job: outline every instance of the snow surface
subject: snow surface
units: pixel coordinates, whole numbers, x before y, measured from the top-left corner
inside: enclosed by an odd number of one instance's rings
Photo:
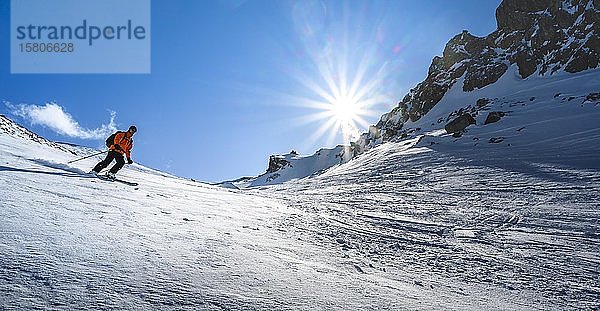
[[[462,292],[473,305],[453,304],[449,309],[461,309],[598,310],[600,306],[600,141],[600,70],[593,70],[575,74],[560,74],[550,77],[532,77],[523,81],[513,66],[497,83],[473,92],[463,92],[460,80],[430,112],[418,121],[406,123],[405,127],[411,133],[407,139],[383,144],[343,165],[334,167],[321,175],[270,188],[275,198],[285,199],[308,212],[291,218],[295,223],[295,233],[338,246],[365,274],[384,269],[389,278],[402,281],[413,279],[416,284],[436,290],[448,288]],[[447,134],[443,128],[452,112],[475,107],[479,98],[488,98],[491,102],[475,111],[477,124],[471,126],[458,138]],[[499,122],[483,125],[489,111],[501,111],[506,114]],[[423,310],[437,307],[422,304]],[[483,305],[494,300],[498,305]]]
[[[425,280],[396,271],[395,254],[378,264],[367,256],[356,257],[329,235],[313,237],[296,222],[297,217],[316,216],[315,226],[332,218],[314,214],[309,206],[298,206],[286,201],[294,195],[268,199],[272,192],[239,192],[189,181],[136,165],[126,167],[119,174],[120,178],[141,183],[138,187],[104,181],[83,174],[101,158],[64,164],[77,157],[54,146],[3,133],[0,137],[0,250],[0,306],[5,310],[133,309],[138,310],[337,310],[405,310],[418,308],[443,309],[453,308],[476,309],[482,307],[527,309],[528,295],[515,295],[502,288],[461,283],[442,278],[443,287],[424,285]],[[465,301],[465,291],[473,298]]]
[[[415,309],[490,310],[596,310],[600,307],[600,168],[597,154],[581,154],[596,167],[583,168],[565,164],[547,163],[531,157],[522,162],[511,158],[486,158],[476,153],[457,155],[443,151],[421,147],[418,139],[384,144],[364,155],[317,177],[273,187],[273,197],[284,199],[304,209],[305,213],[290,216],[292,236],[300,235],[306,240],[316,240],[320,243],[341,250],[348,262],[360,268],[361,273],[380,276],[399,282],[413,280],[414,284],[438,293],[437,297],[418,305]],[[464,301],[456,301],[448,292],[464,295]],[[397,293],[402,306],[406,299],[404,293]]]
[[[104,181],[84,174],[99,158],[74,163],[70,166],[63,164],[75,156],[52,147],[2,133],[0,139],[0,193],[2,207],[0,213],[0,305],[3,310],[59,309],[167,309],[245,310],[260,309],[353,309],[371,305],[390,306],[396,304],[396,290],[387,288],[377,276],[355,278],[356,271],[337,264],[332,259],[338,255],[334,251],[308,241],[283,236],[286,227],[279,223],[283,216],[293,214],[295,209],[277,200],[227,190],[174,177],[136,165],[130,166],[118,174],[120,178],[141,183],[139,187]],[[418,290],[409,284],[407,290]]]

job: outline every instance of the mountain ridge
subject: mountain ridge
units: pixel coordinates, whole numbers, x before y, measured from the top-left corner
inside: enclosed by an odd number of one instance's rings
[[[572,74],[597,67],[600,57],[600,43],[598,39],[598,19],[600,18],[592,0],[573,1],[565,0],[560,2],[548,0],[540,0],[529,2],[514,0],[504,0],[496,11],[497,29],[486,37],[476,37],[465,31],[451,39],[446,45],[442,56],[435,56],[429,69],[427,78],[410,91],[393,110],[383,115],[375,127],[377,131],[364,133],[360,138],[366,143],[363,147],[368,146],[368,142],[383,137],[383,142],[399,135],[405,122],[418,120],[440,102],[449,89],[464,76],[462,90],[468,92],[485,87],[496,82],[505,73],[511,65],[516,65],[522,79],[526,79],[536,72],[541,76],[552,75],[562,70]],[[588,55],[579,52],[585,48],[589,50]]]
[[[598,0],[537,0],[533,1],[503,0],[496,10],[497,29],[484,37],[477,37],[465,30],[448,41],[441,56],[434,56],[426,78],[409,91],[394,109],[382,115],[378,123],[369,127],[368,131],[362,134],[358,140],[343,148],[343,158],[349,160],[385,142],[407,138],[418,134],[424,126],[418,122],[445,98],[453,87],[459,86],[464,94],[475,93],[497,83],[500,78],[512,73],[513,66],[520,81],[525,82],[534,77],[552,77],[562,74],[575,74],[597,68],[600,61],[600,41],[598,37],[600,18]],[[462,103],[430,124],[441,129],[449,122],[465,114],[489,110],[495,100],[482,96],[469,102]],[[290,180],[276,176],[264,184],[273,184],[284,182]],[[262,176],[280,174],[276,171],[268,170]],[[492,111],[497,116],[506,114],[501,111]],[[330,167],[322,167],[319,171],[326,171]],[[461,135],[462,127],[455,135]],[[270,157],[286,157],[290,154]],[[487,123],[486,118],[478,122]],[[407,123],[413,127],[405,127]]]

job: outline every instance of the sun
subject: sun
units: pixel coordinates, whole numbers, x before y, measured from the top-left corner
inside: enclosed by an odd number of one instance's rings
[[[309,143],[314,143],[326,135],[328,145],[332,145],[336,138],[341,136],[343,144],[348,145],[358,140],[361,132],[366,131],[370,125],[366,118],[381,115],[375,106],[387,102],[388,98],[377,91],[378,79],[366,79],[360,74],[350,79],[345,78],[339,79],[334,78],[341,76],[325,73],[320,78],[327,82],[323,85],[307,79],[302,81],[318,98],[318,100],[309,100],[304,97],[302,106],[318,110],[304,117],[301,123],[321,122],[320,126],[309,139]],[[359,69],[358,72],[365,72]]]
[[[334,118],[341,124],[350,124],[355,122],[358,118],[360,114],[360,110],[355,100],[351,98],[345,97],[335,98],[335,100],[330,103],[330,110]]]

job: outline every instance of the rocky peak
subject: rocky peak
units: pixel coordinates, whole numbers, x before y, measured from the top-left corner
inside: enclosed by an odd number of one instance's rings
[[[600,4],[598,0],[528,1],[504,0],[496,12],[498,30],[490,35],[497,47],[507,51],[506,56],[507,60],[518,65],[520,74],[524,79],[537,71],[540,75],[553,74],[560,70],[573,73],[597,67],[600,53],[600,42],[598,37],[600,17],[598,9]]]
[[[447,43],[443,52],[443,57],[438,60],[443,62],[445,68],[448,69],[453,66],[453,65],[469,58],[483,50],[486,43],[484,38],[477,37],[470,34],[466,29],[461,34],[457,35]]]
[[[572,73],[598,67],[600,58],[600,41],[599,37],[600,17],[600,0],[504,0],[496,10],[497,30],[485,37],[474,36],[465,30],[453,38],[446,44],[442,56],[434,56],[426,78],[407,94],[392,111],[383,115],[377,124],[375,129],[361,135],[359,142],[363,149],[391,139],[400,135],[404,122],[418,120],[435,106],[452,86],[463,78],[462,91],[469,92],[493,84],[513,65],[517,65],[520,76],[524,79],[534,74],[542,75],[551,75],[561,71]]]
[[[269,162],[268,166],[267,173],[272,173],[277,171],[287,166],[291,166],[290,162],[284,158],[280,156],[275,155],[271,155],[269,158]]]
[[[553,0],[529,0],[525,1],[521,0],[504,0],[499,6],[496,11],[496,18],[498,30],[526,30],[533,25],[538,13],[542,12],[555,5],[559,1]]]

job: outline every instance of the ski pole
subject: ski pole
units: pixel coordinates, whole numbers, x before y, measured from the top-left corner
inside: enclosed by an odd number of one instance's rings
[[[67,162],[68,164],[79,161],[85,159],[95,156],[108,152],[108,150],[104,151],[94,154],[87,156],[74,160]]]

